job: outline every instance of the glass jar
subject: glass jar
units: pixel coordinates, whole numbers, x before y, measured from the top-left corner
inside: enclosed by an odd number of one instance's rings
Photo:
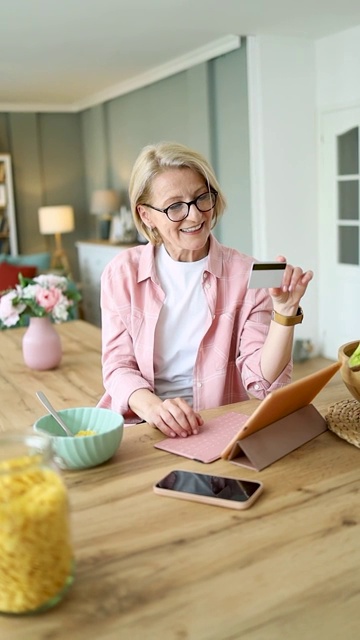
[[[73,555],[70,537],[69,509],[67,492],[59,471],[54,462],[50,438],[40,435],[15,435],[6,433],[0,435],[0,612],[10,614],[22,614],[39,612],[48,609],[58,603],[73,581]]]

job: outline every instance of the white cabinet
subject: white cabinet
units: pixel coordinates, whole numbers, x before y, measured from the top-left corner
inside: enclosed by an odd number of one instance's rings
[[[18,253],[17,234],[13,186],[11,157],[8,154],[0,155],[0,253],[10,254],[16,256]]]
[[[101,275],[106,265],[120,252],[125,250],[134,245],[125,244],[123,245],[113,245],[106,241],[78,241],[76,245],[78,253],[80,276],[81,280],[82,306],[84,319],[89,322],[98,326],[101,326],[100,299],[100,283]]]

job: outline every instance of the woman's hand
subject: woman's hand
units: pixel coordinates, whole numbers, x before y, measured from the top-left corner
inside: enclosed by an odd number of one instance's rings
[[[261,350],[261,369],[264,378],[271,384],[275,381],[291,359],[293,343],[294,326],[285,326],[276,322],[271,322],[268,334]],[[269,293],[272,299],[274,311],[284,316],[296,316],[301,298],[305,294],[308,284],[313,277],[313,272],[309,271],[303,272],[302,268],[287,264],[283,277],[282,286],[278,288],[269,288]],[[282,262],[286,262],[285,256],[278,256],[277,261]]]
[[[313,272],[309,270],[305,272],[299,267],[294,267],[288,263],[283,275],[282,288],[270,288],[269,293],[273,302],[273,307],[279,314],[291,316],[296,315],[299,305],[301,299],[305,293],[308,285],[313,277]],[[286,258],[283,256],[278,256],[275,261],[286,262]]]
[[[199,413],[195,412],[189,404],[183,398],[175,398],[162,400],[150,391],[145,389],[140,389],[132,393],[129,399],[129,407],[140,417],[151,425],[157,428],[168,437],[174,437],[178,436],[185,437],[199,433],[199,427],[203,424],[203,420]]]
[[[199,433],[199,428],[203,423],[203,418],[191,408],[183,398],[175,398],[173,399],[167,399],[153,406],[150,411],[147,421],[163,432],[166,436],[171,437],[179,436],[184,437]]]

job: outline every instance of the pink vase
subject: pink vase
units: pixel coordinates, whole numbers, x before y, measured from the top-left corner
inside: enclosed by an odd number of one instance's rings
[[[48,370],[56,368],[60,363],[62,355],[62,349],[61,340],[54,326],[48,317],[31,317],[28,328],[23,337],[22,344],[23,356],[25,364],[30,368],[36,370]]]

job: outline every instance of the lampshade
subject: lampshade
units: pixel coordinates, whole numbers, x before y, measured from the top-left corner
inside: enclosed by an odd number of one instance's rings
[[[99,215],[104,215],[113,213],[119,210],[120,202],[120,195],[118,191],[107,189],[109,190],[97,190],[93,192],[91,200],[91,213]]]
[[[67,233],[73,231],[75,227],[74,222],[74,212],[73,207],[66,205],[59,206],[45,206],[40,208],[38,212],[40,233],[44,235],[50,234]]]

